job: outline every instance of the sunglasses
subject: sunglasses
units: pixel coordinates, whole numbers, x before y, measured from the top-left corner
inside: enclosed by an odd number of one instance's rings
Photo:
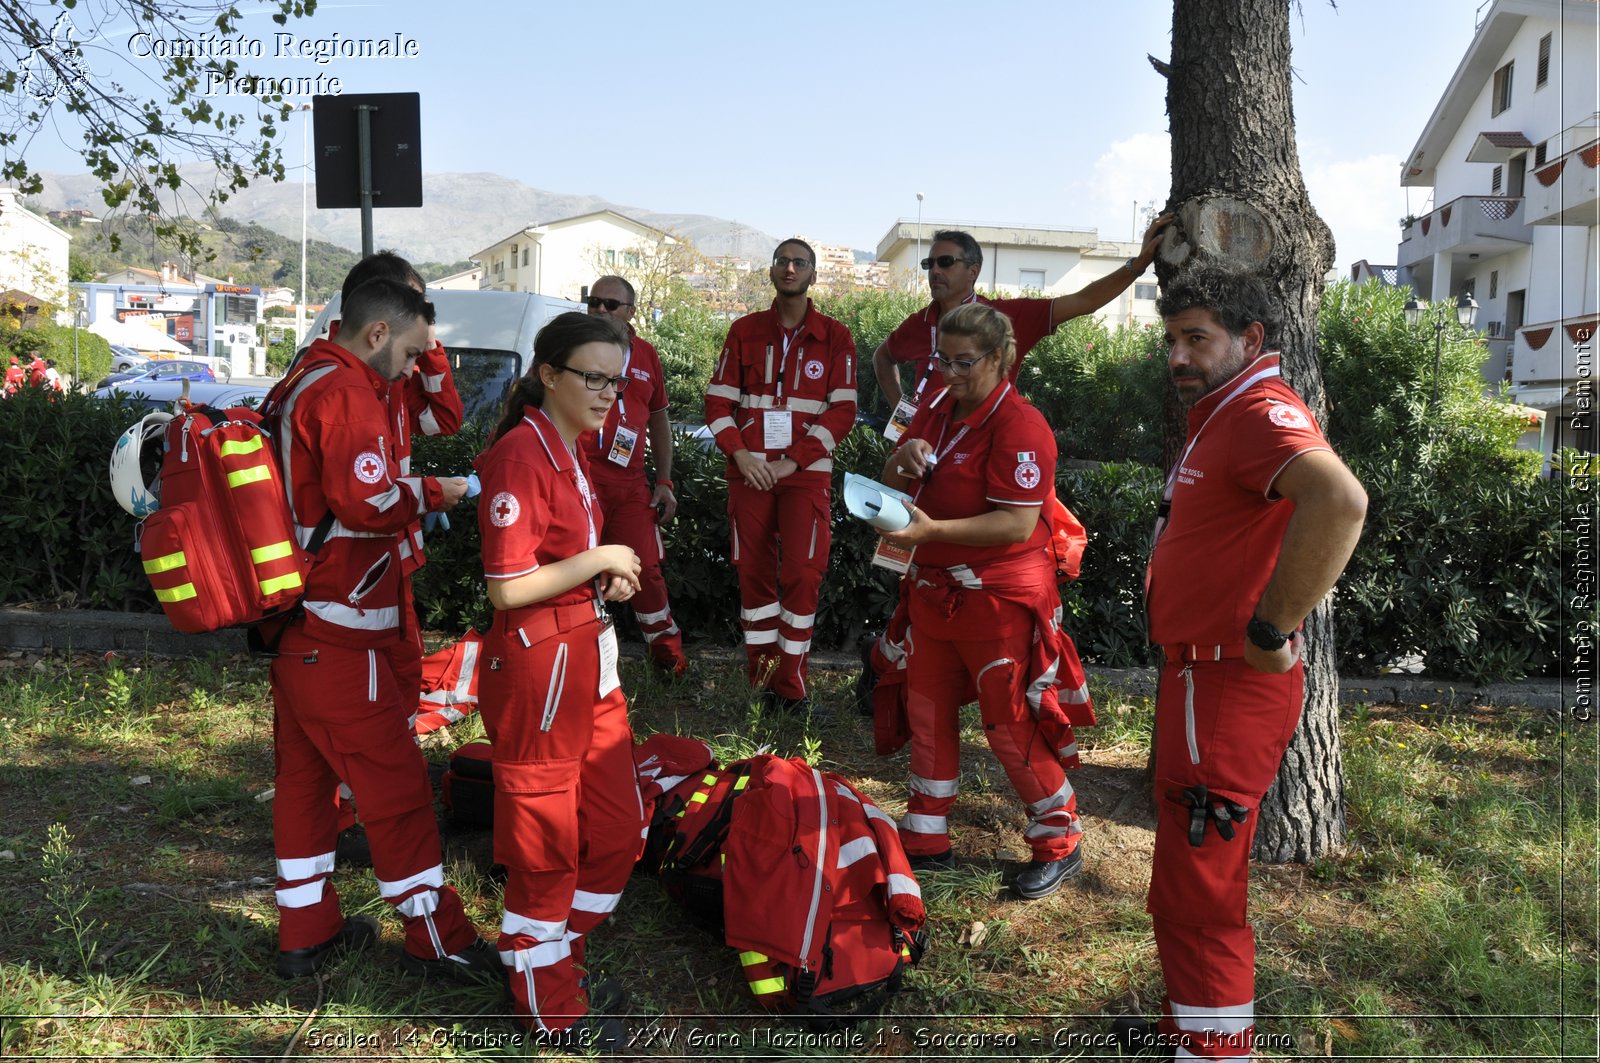
[[[934,351],[934,360],[936,367],[943,372],[951,372],[957,375],[964,375],[970,373],[975,365],[997,352],[992,351],[973,359],[953,359],[946,357],[942,352]]]
[[[613,312],[622,307],[631,307],[635,304],[612,298],[600,298],[591,296],[585,301],[590,310],[596,310],[602,307],[609,312]]]
[[[935,257],[926,257],[922,259],[920,265],[922,270],[929,270],[936,265],[940,268],[947,269],[958,263],[965,263],[965,259],[952,255],[946,254]]]
[[[618,394],[622,393],[629,383],[629,378],[625,376],[611,376],[595,371],[583,371],[564,365],[558,365],[553,368],[581,376],[587,389],[594,392],[601,392],[609,385]]]

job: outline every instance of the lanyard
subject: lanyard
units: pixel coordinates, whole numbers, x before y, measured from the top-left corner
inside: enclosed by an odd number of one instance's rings
[[[938,449],[938,444],[935,444],[934,451],[928,464],[929,469],[937,468],[942,461],[961,441],[972,428],[972,424],[968,423],[963,425],[942,451]],[[1000,385],[1003,389],[998,397],[993,398],[993,405],[983,419],[977,425],[981,428],[993,416],[1011,388],[1009,381],[1002,381]],[[914,501],[919,498],[923,490],[930,482],[929,474],[925,473],[921,483],[913,497]],[[943,442],[945,433],[949,430],[951,423],[947,422],[941,430],[939,442]]]
[[[804,326],[804,318],[802,322],[791,330],[778,323],[781,343],[781,358],[778,369],[778,377],[776,383],[776,401],[780,407],[783,403],[784,377],[786,372],[788,356],[792,343],[797,339]],[[771,349],[769,345],[768,352],[770,357]],[[803,346],[799,352],[803,355]]]
[[[616,391],[614,406],[617,419],[615,424],[619,426],[625,423],[625,400],[621,391]],[[631,341],[622,365],[621,375],[624,379],[628,379],[628,371],[631,360],[632,346]],[[597,444],[600,449],[604,449],[605,428],[603,424],[599,431]],[[610,422],[609,415],[606,421]],[[614,429],[612,435],[616,434]]]
[[[935,361],[938,344],[938,331],[937,320],[929,325],[930,339],[930,351],[926,365],[917,385],[914,395],[914,402],[919,402],[927,382],[931,378],[936,369]],[[977,301],[977,294],[974,290],[967,298],[962,301],[962,305]]]

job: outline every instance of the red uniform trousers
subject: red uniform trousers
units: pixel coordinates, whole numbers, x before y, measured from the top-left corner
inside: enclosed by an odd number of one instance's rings
[[[409,579],[403,582],[402,616],[407,619],[408,624],[399,641],[385,646],[381,651],[388,657],[399,691],[397,703],[401,708],[409,731],[411,717],[417,710],[421,695],[423,646],[420,624],[416,617],[413,594]],[[337,833],[358,825],[359,819],[351,788],[343,781],[335,787],[333,800],[337,810]]]
[[[661,571],[664,549],[655,510],[650,503],[650,489],[640,470],[618,470],[614,474],[606,467],[610,462],[593,462],[591,466],[591,480],[599,496],[604,517],[600,540],[602,544],[622,544],[634,550],[641,562],[640,587],[630,603],[653,660],[669,669],[687,663],[682,650],[682,635],[671,614],[666,585]]]
[[[949,850],[948,815],[958,793],[960,752],[959,712],[965,698],[975,686],[985,735],[1027,811],[1029,825],[1024,834],[1035,860],[1052,861],[1066,857],[1080,842],[1083,828],[1076,812],[1076,797],[1056,752],[1033,717],[1025,696],[1031,678],[1026,674],[1033,641],[1033,614],[1022,604],[986,595],[983,624],[964,623],[958,607],[951,616],[945,614],[946,589],[915,586],[910,595],[911,628],[907,633],[907,709],[912,735],[907,811],[899,830],[908,855],[933,855]],[[964,591],[967,596],[983,595],[984,591]]]
[[[454,890],[443,883],[440,842],[426,766],[407,725],[408,709],[385,650],[339,647],[307,638],[297,622],[285,632],[270,670],[275,707],[274,845],[277,861],[280,950],[314,946],[335,937],[344,922],[337,894],[328,878],[334,866],[338,811],[327,797],[341,779],[347,782],[360,803],[381,895],[400,913],[406,929],[406,951],[429,960],[459,952],[477,937]]]
[[[769,492],[756,490],[737,477],[731,477],[728,486],[733,562],[739,574],[742,624],[747,658],[747,674],[753,686],[770,689],[783,698],[805,698],[807,665],[821,584],[827,567],[831,540],[830,512],[831,486],[826,474],[798,473],[779,481]]]
[[[1300,716],[1304,679],[1302,665],[1281,676],[1259,672],[1239,657],[1187,663],[1173,654],[1163,669],[1157,701],[1155,794],[1158,813],[1156,844],[1148,902],[1168,993],[1159,1027],[1168,1037],[1185,1038],[1176,1057],[1225,1059],[1249,1056],[1254,1034],[1254,936],[1246,916],[1249,859],[1261,798],[1273,781]],[[1190,844],[1191,810],[1182,792],[1203,784],[1210,800],[1225,799],[1250,809],[1232,840],[1224,840],[1213,821],[1205,821],[1202,845]]]
[[[597,640],[602,630],[590,602],[512,614],[521,617],[520,629],[501,611],[484,640],[479,709],[492,745],[495,782],[494,856],[508,871],[499,946],[517,1008],[537,1031],[565,1029],[588,1011],[579,986],[585,936],[614,909],[642,846],[646,820],[639,795],[626,699],[619,688],[599,698],[600,661]]]

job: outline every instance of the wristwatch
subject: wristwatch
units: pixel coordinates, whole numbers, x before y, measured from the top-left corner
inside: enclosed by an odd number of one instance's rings
[[[1136,276],[1142,274],[1143,269],[1139,264],[1136,256],[1131,256],[1125,260],[1123,267]]]
[[[1274,652],[1278,650],[1292,638],[1292,633],[1285,633],[1280,631],[1270,623],[1253,615],[1246,628],[1246,636],[1252,644],[1265,651]]]

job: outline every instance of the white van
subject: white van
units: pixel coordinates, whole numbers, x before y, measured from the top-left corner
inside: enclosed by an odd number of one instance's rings
[[[426,293],[436,308],[436,336],[450,354],[454,381],[463,401],[466,418],[493,419],[497,417],[512,383],[532,365],[534,336],[548,320],[568,311],[585,311],[583,303],[527,293],[429,288]],[[331,322],[340,318],[340,297],[337,293],[311,324],[306,344],[301,344],[301,353],[312,339],[327,337]]]

